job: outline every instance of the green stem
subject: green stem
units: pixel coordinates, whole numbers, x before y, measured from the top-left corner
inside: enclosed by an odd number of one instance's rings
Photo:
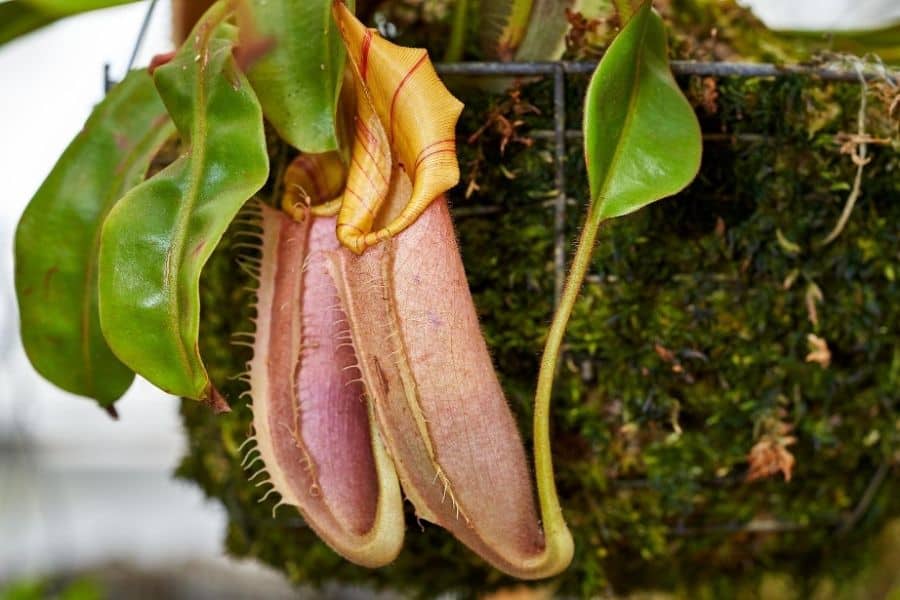
[[[536,391],[534,411],[534,456],[537,488],[542,518],[545,526],[545,534],[548,539],[567,530],[560,506],[555,483],[551,452],[550,429],[550,404],[555,376],[562,343],[568,323],[580,290],[590,265],[590,260],[602,219],[591,204],[561,297],[560,302],[551,324],[541,362]]]
[[[463,52],[466,34],[467,22],[466,15],[467,17],[468,0],[456,0],[454,11],[449,44],[444,55],[443,62],[457,62],[461,60]]]

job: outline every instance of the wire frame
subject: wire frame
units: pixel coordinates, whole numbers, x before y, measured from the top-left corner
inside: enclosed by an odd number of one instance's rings
[[[565,89],[567,75],[590,75],[598,66],[597,61],[550,61],[506,62],[474,62],[438,63],[434,66],[439,74],[447,76],[458,75],[491,79],[507,79],[511,77],[552,77],[553,130],[530,130],[532,138],[549,140],[553,146],[554,179],[556,194],[552,204],[553,224],[554,308],[558,305],[565,280],[567,243],[566,225],[568,200],[566,184],[565,159],[568,139],[580,145],[583,139],[581,130],[567,130]],[[673,74],[683,76],[758,78],[775,78],[791,76],[803,76],[814,80],[865,84],[870,81],[885,81],[894,86],[900,85],[900,74],[879,63],[862,66],[859,60],[850,67],[814,64],[804,65],[780,65],[768,63],[724,62],[706,62],[675,60],[670,63]],[[719,533],[748,532],[765,532],[772,533],[802,530],[810,525],[779,521],[726,523],[699,528],[688,527],[681,523],[675,524],[670,533],[673,537],[689,537]],[[862,518],[886,478],[890,465],[885,462],[879,465],[853,510],[846,518],[825,525],[834,529],[837,534],[846,533]],[[125,71],[132,70],[159,0],[150,0]],[[108,62],[103,69],[103,90],[108,91],[115,83]],[[624,488],[644,488],[649,483],[645,480],[618,481],[618,486]],[[303,519],[289,519],[289,526],[306,527]],[[706,134],[704,140],[719,139],[720,134]],[[745,138],[756,138],[751,134]]]
[[[566,129],[565,77],[570,74],[583,75],[593,73],[597,66],[595,61],[533,61],[529,62],[475,62],[439,63],[434,66],[440,75],[459,75],[498,79],[513,77],[553,76],[553,130],[531,131],[534,138],[551,140],[553,145],[554,181],[557,194],[553,203],[554,263],[554,309],[558,305],[565,279],[567,239],[566,225],[568,200],[566,186],[565,161],[567,138],[581,142],[581,131]],[[806,76],[825,81],[863,82],[880,79],[897,86],[900,76],[881,65],[853,69],[816,65],[778,65],[767,63],[671,61],[671,68],[675,75],[754,78],[761,77]],[[126,70],[132,70],[159,0],[151,0],[139,29]],[[114,83],[110,76],[110,64],[104,64],[104,90],[108,91]]]

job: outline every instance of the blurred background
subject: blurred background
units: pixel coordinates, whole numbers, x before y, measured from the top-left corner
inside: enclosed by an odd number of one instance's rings
[[[267,596],[288,591],[279,578],[251,565],[237,565],[222,557],[221,544],[226,520],[219,505],[204,498],[199,488],[171,477],[185,446],[176,400],[139,379],[117,406],[119,421],[115,421],[91,401],[67,394],[43,380],[29,365],[20,343],[13,289],[12,243],[16,224],[28,201],[103,94],[103,65],[108,62],[113,80],[122,77],[147,8],[145,2],[90,13],[63,20],[0,48],[0,172],[3,201],[0,205],[0,363],[0,591],[9,581],[32,582],[49,573],[76,573],[103,567],[105,572],[120,572],[124,584],[130,570],[165,573],[160,579],[170,581],[174,572],[191,597],[249,597],[252,589],[268,591]],[[146,65],[154,54],[169,50],[169,3],[160,1],[135,64]],[[143,588],[149,597],[172,597],[174,588],[164,594],[148,574]],[[234,587],[249,576],[254,588]]]
[[[22,590],[49,573],[75,573],[103,568],[105,574],[121,572],[123,583],[138,569],[149,578],[126,597],[286,597],[293,594],[279,576],[253,564],[237,564],[221,555],[226,518],[219,505],[204,498],[199,488],[171,477],[185,446],[176,401],[139,379],[117,406],[120,420],[114,421],[90,400],[69,396],[34,373],[20,346],[13,288],[12,239],[19,214],[103,93],[103,65],[108,62],[113,80],[123,75],[148,4],[137,3],[65,19],[0,48],[0,191],[0,402],[0,599],[5,585],[14,580]],[[746,0],[762,20],[775,29],[852,30],[881,27],[900,21],[900,3],[896,0]],[[135,65],[145,65],[154,54],[170,49],[168,2],[159,3]],[[165,573],[155,581],[152,573]]]

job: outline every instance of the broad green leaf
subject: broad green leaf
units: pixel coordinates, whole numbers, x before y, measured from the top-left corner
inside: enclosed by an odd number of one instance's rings
[[[62,18],[84,12],[133,2],[137,0],[13,0],[0,3],[0,46],[14,39]]]
[[[65,151],[26,209],[18,225],[15,244],[16,284],[21,321],[21,335],[26,352],[35,369],[54,384],[73,393],[94,398],[102,405],[109,406],[128,388],[133,378],[132,372],[115,358],[102,336],[97,305],[97,264],[102,222],[112,206],[129,190],[143,179],[153,156],[165,140],[175,132],[147,71],[133,71],[96,107],[82,130]]]
[[[252,89],[236,65],[232,53],[237,31],[224,21],[229,15],[228,4],[220,2],[207,12],[173,60],[155,71],[156,86],[189,149],[185,155],[126,195],[111,212],[103,227],[100,256],[100,312],[102,329],[113,351],[124,363],[162,389],[173,394],[215,402],[219,398],[210,383],[198,349],[199,305],[198,283],[201,270],[237,211],[267,181],[268,165],[261,109]]]
[[[42,12],[20,1],[13,1],[0,4],[0,45],[4,44],[51,23],[59,18]]]
[[[549,421],[553,385],[566,328],[588,269],[600,224],[604,220],[629,213],[681,189],[694,178],[699,168],[701,149],[700,129],[695,115],[672,77],[667,59],[666,34],[661,18],[652,10],[649,1],[637,10],[606,52],[590,82],[585,103],[585,155],[591,196],[586,220],[546,341],[537,383],[534,412],[534,464],[541,500],[542,514],[555,514],[559,509],[553,477]]]
[[[73,15],[79,13],[135,2],[140,0],[12,0],[15,2],[21,2],[45,13],[63,16]]]
[[[275,45],[250,67],[248,75],[258,96],[266,117],[284,140],[304,152],[320,153],[338,149],[335,121],[337,102],[344,71],[345,54],[339,33],[331,16],[332,0],[250,0],[250,13],[258,35],[271,39]]]
[[[674,194],[693,180],[699,168],[701,153],[701,134],[696,116],[671,74],[668,62],[665,30],[661,19],[647,2],[638,10],[605,54],[592,78],[586,95],[584,126],[586,159],[594,217],[599,220],[625,215],[661,198]]]

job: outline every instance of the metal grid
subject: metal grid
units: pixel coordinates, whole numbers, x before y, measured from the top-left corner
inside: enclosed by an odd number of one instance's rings
[[[599,63],[592,61],[535,61],[531,62],[477,62],[439,63],[434,66],[440,75],[459,75],[499,79],[511,77],[553,76],[553,131],[541,130],[529,132],[535,138],[553,140],[554,181],[557,194],[553,205],[554,261],[554,310],[558,305],[565,279],[567,238],[566,225],[568,200],[566,190],[565,161],[567,138],[581,140],[581,131],[566,129],[566,109],[565,86],[567,74],[584,75],[593,73]],[[865,69],[849,69],[826,66],[802,65],[778,65],[765,63],[709,62],[683,61],[671,61],[673,74],[683,76],[736,77],[745,78],[762,77],[805,76],[825,81],[862,82],[880,79],[896,85],[900,82],[900,75],[891,72],[882,66]],[[126,72],[132,69],[159,0],[150,0],[127,65]],[[106,63],[103,72],[104,91],[108,91],[114,83],[110,76],[110,64]]]
[[[457,75],[498,79],[513,77],[553,77],[553,130],[530,130],[529,135],[537,139],[553,140],[554,182],[557,193],[553,203],[554,261],[554,310],[558,304],[565,280],[567,239],[566,227],[568,198],[566,188],[565,160],[567,138],[582,143],[582,131],[566,129],[566,75],[588,75],[594,72],[598,63],[594,61],[532,61],[528,62],[478,62],[436,63],[435,68],[440,75]],[[775,78],[789,76],[804,76],[815,80],[864,84],[869,81],[882,80],[894,86],[900,85],[900,73],[892,71],[880,64],[863,68],[858,63],[852,68],[816,65],[779,65],[767,63],[705,62],[675,60],[670,63],[673,74],[680,76],[759,78]],[[791,522],[772,521],[763,523],[728,523],[699,528],[689,527],[680,522],[673,527],[672,536],[679,537],[728,532],[781,532],[802,530],[808,526]],[[851,513],[843,520],[825,524],[834,529],[837,535],[845,534],[862,518],[887,475],[889,463],[881,463]],[[127,65],[126,72],[132,69],[146,33],[158,0],[150,0]],[[110,66],[107,62],[103,70],[104,91],[108,91],[115,82],[110,76]],[[646,480],[619,481],[621,487],[646,487]],[[704,140],[734,139],[734,135],[704,134]],[[764,136],[746,135],[740,139],[760,140]],[[296,526],[305,526],[303,519],[296,519]]]
[[[567,138],[583,144],[583,133],[579,130],[567,130],[566,124],[565,83],[568,74],[587,75],[593,73],[597,66],[597,62],[471,62],[434,65],[440,75],[460,75],[490,78],[553,76],[553,130],[531,130],[528,135],[538,139],[552,140],[554,147],[554,161],[556,196],[553,202],[554,228],[554,269],[555,283],[554,310],[558,304],[566,274],[566,253],[568,238],[566,230],[568,198],[566,191],[565,162]],[[788,76],[804,76],[815,80],[854,83],[861,85],[873,80],[882,80],[896,86],[900,80],[900,75],[882,67],[863,69],[858,64],[852,69],[800,65],[784,66],[762,63],[711,63],[687,61],[671,61],[671,67],[674,75],[695,76],[755,78],[774,78]],[[741,532],[773,533],[805,530],[810,525],[786,521],[771,520],[758,522],[730,522],[701,527],[691,527],[680,521],[674,524],[670,532],[673,537],[689,537],[713,534]],[[866,513],[886,477],[890,467],[889,463],[881,462],[851,513],[844,518],[819,525],[833,529],[836,535],[841,536],[851,530]],[[617,481],[621,488],[644,488],[649,484],[646,480]],[[704,141],[735,139],[734,135],[704,134]],[[765,136],[753,134],[741,136],[742,140],[761,141]]]
[[[553,76],[553,131],[539,130],[529,132],[535,138],[553,140],[556,196],[553,208],[554,256],[554,310],[558,305],[565,280],[567,239],[566,225],[568,200],[566,191],[565,160],[567,139],[582,140],[582,131],[566,129],[565,77],[570,74],[585,75],[594,73],[598,62],[584,61],[557,61],[553,62],[478,62],[440,63],[434,66],[440,75],[460,75],[491,78]],[[785,66],[763,63],[671,61],[673,74],[718,77],[779,77],[797,75],[828,81],[854,82],[883,79],[896,83],[899,78],[885,69],[851,70],[830,67],[793,65]]]

